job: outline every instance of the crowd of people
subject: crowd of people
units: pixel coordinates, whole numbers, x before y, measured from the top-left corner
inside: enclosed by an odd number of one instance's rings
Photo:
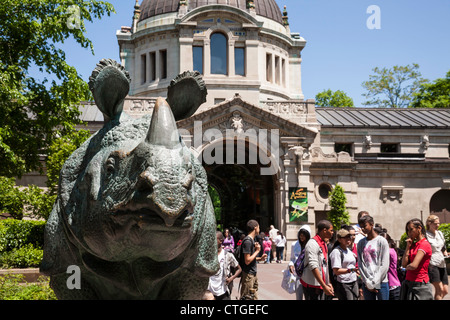
[[[389,235],[386,229],[375,223],[373,218],[367,211],[361,211],[358,215],[358,224],[354,226],[342,226],[336,233],[336,242],[331,241],[334,232],[332,224],[326,220],[320,221],[317,225],[317,234],[311,238],[310,230],[302,227],[298,233],[298,241],[293,244],[291,252],[291,260],[289,264],[291,272],[297,276],[296,289],[296,299],[315,300],[323,300],[335,298],[342,300],[441,300],[448,292],[448,278],[445,261],[447,254],[444,236],[438,229],[439,225],[439,218],[434,215],[428,217],[425,226],[420,219],[410,219],[405,226],[407,237],[405,250],[400,250],[393,239]],[[304,253],[303,270],[299,277],[296,267],[296,261]],[[435,287],[434,297],[431,285]]]
[[[309,225],[303,225],[298,232],[297,241],[292,244],[288,268],[295,277],[295,294],[297,300],[324,300],[336,298],[342,300],[442,300],[448,293],[448,277],[446,269],[445,259],[448,255],[443,234],[438,229],[440,221],[436,215],[429,216],[424,225],[420,219],[410,219],[405,226],[407,237],[405,250],[400,249],[382,226],[376,223],[371,215],[365,211],[358,213],[358,224],[352,226],[344,225],[338,230],[334,230],[330,221],[324,220],[317,222],[317,233],[313,236]],[[208,290],[215,300],[230,299],[234,279],[239,277],[239,291],[241,299],[258,299],[258,288],[257,267],[258,263],[282,262],[286,244],[286,237],[272,225],[266,233],[260,231],[260,227],[257,221],[251,219],[247,224],[247,233],[242,235],[236,243],[229,229],[217,233],[218,255],[221,268],[216,275],[211,277]],[[434,285],[434,296],[432,289]]]

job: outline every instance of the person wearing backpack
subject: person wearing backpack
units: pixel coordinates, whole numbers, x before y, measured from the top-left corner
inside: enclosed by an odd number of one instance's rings
[[[359,290],[357,280],[356,256],[349,247],[352,242],[350,232],[345,229],[340,229],[337,233],[337,244],[331,252],[330,255],[331,267],[336,280],[335,293],[339,300],[358,300],[359,294]]]
[[[242,270],[241,283],[241,295],[240,299],[252,299],[257,300],[258,283],[257,274],[257,261],[264,261],[267,257],[266,253],[259,257],[261,247],[259,243],[254,241],[254,239],[260,232],[260,228],[258,222],[255,220],[249,220],[247,223],[247,236],[244,238],[240,247],[241,253],[239,257]]]
[[[223,248],[224,237],[221,231],[217,231],[216,236],[218,248],[218,257],[220,268],[217,273],[209,278],[209,282],[208,289],[213,295],[216,300],[231,300],[231,289],[229,285],[241,272],[241,268],[238,263],[234,256],[234,254]],[[234,272],[231,271],[231,267],[235,268]]]
[[[295,270],[297,259],[304,257],[304,253],[306,244],[309,240],[311,235],[311,230],[309,225],[303,225],[300,229],[297,235],[297,241],[291,245],[291,255],[289,265],[289,269],[292,274],[296,276],[295,289],[296,296],[296,300],[303,300],[303,287],[300,281],[300,277],[296,270]],[[300,265],[302,261],[298,261],[298,265]]]
[[[317,225],[317,234],[306,243],[305,252],[304,269],[301,278],[305,300],[324,300],[324,294],[328,296],[334,296],[334,289],[329,280],[328,267],[328,251],[326,242],[333,236],[333,227],[330,221],[326,220],[320,220]]]

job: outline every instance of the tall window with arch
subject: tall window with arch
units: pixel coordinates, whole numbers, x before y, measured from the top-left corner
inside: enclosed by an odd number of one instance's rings
[[[227,64],[227,54],[228,56],[227,47],[227,39],[225,35],[219,32],[217,32],[212,34],[210,39],[211,57],[211,74],[221,74],[226,75],[228,74],[227,69],[228,71]]]

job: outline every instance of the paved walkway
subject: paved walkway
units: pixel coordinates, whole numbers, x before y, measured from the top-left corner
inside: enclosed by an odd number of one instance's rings
[[[283,275],[283,271],[288,267],[288,263],[289,262],[285,261],[281,263],[269,263],[271,264],[258,263],[258,284],[259,282],[258,296],[259,300],[295,300],[295,294],[288,294],[285,290],[281,288],[281,283]],[[239,288],[239,279],[234,280],[234,286],[232,294],[232,299],[239,299],[238,286]],[[444,297],[444,300],[450,300],[450,293]],[[433,289],[433,295],[434,293],[434,287]]]

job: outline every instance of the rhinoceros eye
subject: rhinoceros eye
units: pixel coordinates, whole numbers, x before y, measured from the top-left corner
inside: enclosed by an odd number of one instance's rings
[[[109,157],[106,163],[106,170],[108,174],[109,175],[114,174],[115,170],[115,167],[116,161],[114,157]]]

